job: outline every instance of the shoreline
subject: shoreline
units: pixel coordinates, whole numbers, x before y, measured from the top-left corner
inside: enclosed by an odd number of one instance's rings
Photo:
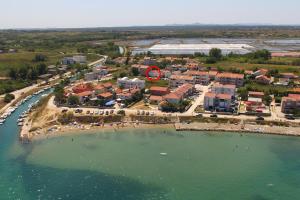
[[[56,138],[64,136],[75,136],[87,134],[94,134],[105,131],[110,132],[121,132],[125,130],[140,129],[158,129],[156,128],[165,129],[171,129],[177,132],[182,132],[187,131],[203,133],[204,132],[229,133],[246,134],[269,135],[273,135],[293,137],[300,137],[300,127],[281,127],[277,126],[269,127],[271,126],[251,125],[246,125],[244,129],[242,129],[236,125],[221,124],[211,123],[194,123],[188,124],[184,123],[166,124],[160,124],[128,123],[123,126],[117,126],[117,124],[106,124],[103,126],[94,126],[86,125],[79,129],[79,128],[67,126],[57,126],[57,129],[50,132],[47,132],[46,128],[39,130],[40,133],[32,136],[29,141],[32,142],[40,141],[46,139]],[[292,131],[287,131],[286,128],[292,128]]]
[[[99,131],[117,132],[126,130],[139,129],[156,129],[154,128],[171,129],[176,130],[174,124],[148,124],[138,123],[140,124],[132,123],[127,123],[123,126],[119,126],[119,127],[115,124],[106,124],[103,126],[95,126],[85,125],[85,127],[80,129],[77,129],[73,127],[71,128],[68,126],[57,126],[58,128],[57,130],[50,132],[46,132],[45,128],[40,130],[40,131],[44,132],[43,133],[32,136],[29,141],[32,142],[47,139],[60,137],[65,136],[91,134],[95,134],[101,132]]]

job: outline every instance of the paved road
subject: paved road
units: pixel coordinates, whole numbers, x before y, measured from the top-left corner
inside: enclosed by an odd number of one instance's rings
[[[199,91],[201,91],[201,93],[196,99],[193,103],[193,105],[188,109],[189,110],[184,113],[187,115],[191,115],[192,117],[195,113],[195,109],[200,105],[203,105],[204,99],[205,94],[208,92],[209,88],[212,84],[208,85],[210,86],[206,86],[196,85],[196,89]]]

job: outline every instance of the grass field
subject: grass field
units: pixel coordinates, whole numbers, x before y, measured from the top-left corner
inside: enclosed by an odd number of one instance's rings
[[[27,64],[31,65],[35,65],[39,64],[38,62],[34,62],[33,60],[36,54],[42,54],[46,56],[47,56],[48,60],[44,63],[48,65],[52,64],[56,64],[60,59],[64,57],[64,55],[57,52],[17,52],[19,53],[1,54],[0,55],[0,72],[1,76],[6,76],[9,69],[9,68],[13,67],[17,68],[23,66]]]
[[[203,64],[204,66],[209,67],[218,67],[222,68],[226,71],[230,70],[231,69],[250,70],[265,68],[266,69],[276,69],[280,72],[292,72],[297,74],[300,75],[300,66],[295,66],[291,65],[292,61],[296,58],[273,58],[269,61],[271,62],[275,62],[278,61],[282,62],[286,62],[288,64],[277,65],[279,64],[260,64],[244,63],[239,60],[234,59],[230,59],[218,62],[219,63],[213,64]]]

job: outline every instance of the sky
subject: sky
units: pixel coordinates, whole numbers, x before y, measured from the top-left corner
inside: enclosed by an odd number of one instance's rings
[[[194,23],[209,24],[251,24],[255,23],[262,24],[300,24],[300,0],[1,0],[0,7],[0,29],[15,28],[74,28],[97,27],[136,26],[176,24],[190,24]]]

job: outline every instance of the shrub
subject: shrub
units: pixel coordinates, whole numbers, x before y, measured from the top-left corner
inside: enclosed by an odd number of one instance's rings
[[[15,96],[14,95],[9,93],[10,94],[6,94],[4,98],[4,102],[6,103],[10,103],[14,98],[15,100]]]

